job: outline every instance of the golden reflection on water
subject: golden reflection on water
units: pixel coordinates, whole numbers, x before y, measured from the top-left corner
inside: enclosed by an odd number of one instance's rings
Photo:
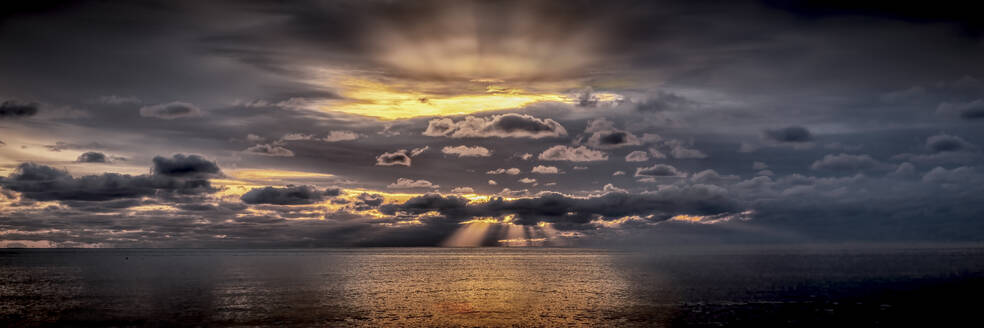
[[[628,294],[628,286],[615,270],[609,254],[597,252],[573,252],[559,249],[553,252],[531,251],[516,249],[456,249],[443,251],[402,252],[373,255],[361,263],[362,278],[348,281],[348,287],[355,296],[353,305],[371,310],[365,321],[368,325],[391,324],[402,326],[511,326],[515,325],[552,326],[561,325],[603,323],[604,311],[620,308]]]
[[[603,327],[698,326],[876,326],[894,317],[901,327],[910,313],[924,313],[927,298],[943,305],[935,310],[974,306],[960,297],[978,295],[984,252],[979,248],[930,249],[812,250],[772,248],[684,250],[647,254],[589,249],[504,247],[498,248],[369,248],[313,250],[0,250],[0,326],[87,326],[438,327],[545,327],[568,326]],[[914,290],[909,301],[897,298],[900,289]],[[948,315],[927,315],[935,321]]]

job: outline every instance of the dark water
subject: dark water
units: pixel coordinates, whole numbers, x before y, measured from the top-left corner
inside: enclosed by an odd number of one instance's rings
[[[470,326],[549,327],[560,326],[817,326],[976,326],[984,289],[984,249],[971,248],[811,249],[753,248],[631,252],[581,249],[493,248],[459,249],[420,248],[289,250],[0,250],[0,326],[398,326],[403,327]]]

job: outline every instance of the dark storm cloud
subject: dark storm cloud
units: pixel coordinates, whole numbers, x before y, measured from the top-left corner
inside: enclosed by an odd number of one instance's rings
[[[328,197],[334,197],[339,195],[341,190],[336,188],[332,189],[320,190],[316,187],[307,185],[297,186],[289,185],[283,188],[269,187],[251,189],[240,197],[244,203],[251,204],[295,205],[319,203]]]
[[[791,126],[786,128],[774,129],[768,129],[763,131],[763,136],[767,139],[773,141],[787,143],[801,143],[813,141],[813,135],[809,130],[801,126]]]
[[[156,156],[153,174],[135,176],[112,173],[74,177],[67,172],[43,165],[31,163],[24,163],[18,166],[15,172],[0,181],[0,185],[7,189],[19,192],[26,198],[44,201],[109,201],[121,199],[153,196],[166,197],[177,197],[215,192],[207,178],[218,173],[218,168],[212,163],[193,155],[191,160],[183,155],[179,154],[170,159]],[[210,163],[213,167],[200,164],[203,162]]]
[[[515,114],[511,113],[486,117],[480,117],[468,116],[457,122],[449,118],[436,119],[429,121],[428,126],[423,135],[436,137],[440,136],[454,138],[487,138],[491,137],[508,138],[529,138],[536,139],[550,137],[559,137],[567,135],[567,131],[560,123],[548,118],[543,119],[523,114]]]
[[[966,119],[971,120],[975,120],[984,118],[984,101],[979,100],[969,106],[964,107],[960,112],[960,117]]]
[[[102,153],[98,152],[85,152],[78,157],[76,161],[82,163],[106,163],[108,160],[106,155]]]
[[[7,100],[0,103],[0,119],[13,119],[33,116],[38,113],[39,104],[35,103],[27,103],[11,100]]]
[[[926,147],[931,151],[935,153],[944,152],[972,150],[976,147],[974,146],[962,138],[956,136],[945,134],[930,136],[926,141]]]
[[[210,161],[199,155],[193,155],[175,154],[170,158],[159,156],[153,158],[153,167],[152,172],[157,175],[176,177],[217,177],[222,175],[221,170],[215,162]]]
[[[496,198],[484,203],[472,203],[461,197],[432,194],[413,198],[401,204],[384,205],[379,209],[382,213],[392,215],[400,213],[419,214],[435,211],[459,221],[475,217],[515,215],[515,224],[534,225],[540,222],[554,223],[559,229],[580,229],[595,219],[612,220],[628,216],[642,216],[658,222],[679,214],[706,215],[714,215],[735,212],[740,210],[738,203],[728,197],[723,189],[713,186],[695,185],[682,187],[669,187],[657,192],[637,194],[631,194],[623,192],[610,192],[603,195],[584,198],[575,198],[559,193],[545,193],[535,197],[510,200]]]

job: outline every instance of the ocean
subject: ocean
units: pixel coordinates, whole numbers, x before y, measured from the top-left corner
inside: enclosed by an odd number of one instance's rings
[[[314,326],[337,327],[696,327],[737,326],[759,327],[906,326],[921,324],[937,326],[972,326],[977,318],[984,285],[984,248],[932,247],[775,247],[661,248],[625,250],[561,248],[351,248],[329,249],[0,249],[0,326]]]

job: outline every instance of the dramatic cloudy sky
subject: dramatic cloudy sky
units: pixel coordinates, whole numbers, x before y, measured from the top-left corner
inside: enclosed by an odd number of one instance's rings
[[[26,1],[0,10],[0,239],[4,246],[222,247],[557,245],[611,246],[722,243],[907,242],[978,242],[984,227],[984,26],[971,8],[942,1],[929,8],[883,3],[780,1],[751,2],[559,1],[78,1]]]

